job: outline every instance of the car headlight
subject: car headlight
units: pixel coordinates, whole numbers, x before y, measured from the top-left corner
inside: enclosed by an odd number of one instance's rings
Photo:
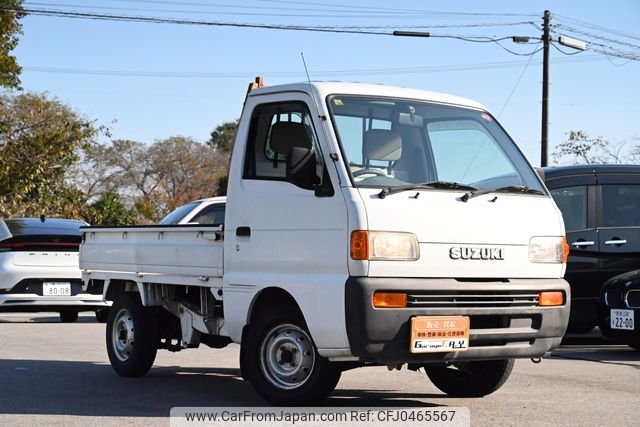
[[[569,253],[569,249],[565,237],[536,236],[530,239],[528,251],[529,255],[529,261],[535,263],[566,263],[567,257]]]
[[[360,260],[413,261],[419,259],[419,246],[415,234],[404,232],[372,231],[360,230],[352,231],[351,238],[351,259]]]

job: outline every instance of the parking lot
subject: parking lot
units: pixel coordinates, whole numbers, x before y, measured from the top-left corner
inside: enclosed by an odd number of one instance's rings
[[[96,323],[93,316],[81,316],[77,324],[61,324],[55,314],[0,314],[0,425],[168,425],[169,408],[176,406],[268,406],[239,375],[237,346],[233,345],[221,350],[203,348],[176,353],[159,352],[156,365],[146,377],[135,379],[120,378],[111,370],[104,346],[104,324]],[[527,360],[519,360],[507,384],[493,395],[479,399],[449,399],[427,381],[423,374],[403,370],[390,372],[384,367],[358,369],[344,373],[336,390],[327,402],[326,406],[405,406],[435,406],[470,407],[472,425],[638,425],[635,409],[640,402],[640,354],[624,346],[606,345],[593,335],[583,338],[568,338],[567,343],[539,365]]]

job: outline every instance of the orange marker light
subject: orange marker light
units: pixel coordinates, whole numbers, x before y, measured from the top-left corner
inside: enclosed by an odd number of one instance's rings
[[[369,250],[368,246],[369,242],[369,235],[368,231],[360,230],[356,230],[351,233],[350,250],[351,258],[354,260],[369,260]]]
[[[566,236],[564,236],[562,241],[563,253],[562,259],[562,263],[567,263],[568,255],[569,257],[570,248],[567,242]]]
[[[373,295],[373,306],[376,308],[402,308],[406,307],[407,301],[407,296],[405,293],[383,292],[375,292]]]
[[[564,296],[563,292],[559,291],[551,291],[549,292],[540,292],[539,295],[539,303],[538,301],[539,306],[559,306],[564,304]]]

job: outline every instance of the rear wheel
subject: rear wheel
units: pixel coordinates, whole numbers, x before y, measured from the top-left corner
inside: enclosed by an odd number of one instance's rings
[[[511,374],[514,364],[514,359],[508,359],[504,360],[475,361],[465,362],[456,362],[447,366],[442,365],[434,366],[426,365],[425,369],[428,377],[436,387],[450,396],[455,397],[481,397],[492,393],[499,389],[506,381]]]
[[[116,298],[109,312],[106,330],[106,342],[108,355],[113,368],[120,376],[131,377],[137,377],[145,375],[151,368],[155,359],[160,338],[156,312],[153,308],[143,306],[137,293],[121,293]]]
[[[66,323],[73,323],[77,321],[79,314],[77,311],[64,311],[59,313],[61,321],[61,322]]]
[[[324,400],[334,389],[340,378],[341,370],[327,359],[319,355],[306,327],[301,315],[292,313],[291,307],[271,307],[269,312],[258,317],[249,330],[246,342],[242,343],[245,353],[243,358],[246,362],[243,366],[247,377],[261,397],[275,405],[306,405]]]

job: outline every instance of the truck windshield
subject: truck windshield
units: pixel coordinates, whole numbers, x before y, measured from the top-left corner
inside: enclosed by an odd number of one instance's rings
[[[485,112],[467,108],[410,100],[335,95],[329,98],[328,102],[335,128],[355,186],[379,188],[394,187],[437,182],[454,183],[478,189],[489,189],[510,186],[526,187],[546,194],[536,175],[513,142],[491,115]],[[460,188],[453,185],[438,187],[453,189]]]

